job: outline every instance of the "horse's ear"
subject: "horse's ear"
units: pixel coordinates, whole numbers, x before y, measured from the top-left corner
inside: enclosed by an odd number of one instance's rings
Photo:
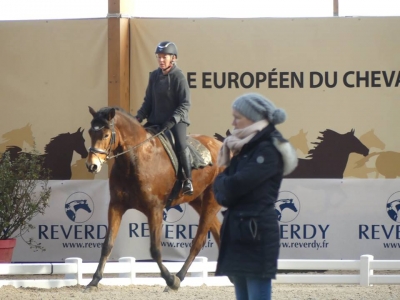
[[[84,129],[81,130],[83,131],[80,131],[81,127],[79,127],[77,131],[77,133],[80,132],[78,133],[83,133]]]
[[[351,133],[354,134],[355,133],[355,129],[353,129],[355,128],[351,129]]]
[[[114,118],[115,114],[115,109],[113,108],[111,108],[108,113],[108,121],[110,121]]]
[[[93,115],[91,116],[95,117],[96,112],[93,108],[89,106],[89,112]]]

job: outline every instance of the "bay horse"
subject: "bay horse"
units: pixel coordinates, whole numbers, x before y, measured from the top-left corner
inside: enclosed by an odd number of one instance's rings
[[[211,137],[203,135],[191,135],[207,148],[211,152],[212,165],[192,171],[194,190],[193,195],[183,195],[180,191],[177,198],[167,205],[167,199],[176,181],[176,177],[173,165],[159,138],[149,132],[131,115],[119,107],[105,107],[96,112],[93,108],[89,107],[89,111],[93,117],[89,133],[91,140],[91,145],[86,163],[89,172],[99,173],[103,163],[114,156],[114,160],[109,177],[110,200],[108,210],[108,226],[105,237],[98,266],[90,283],[86,286],[85,291],[90,291],[97,286],[102,277],[106,262],[112,250],[120,225],[123,214],[129,209],[135,209],[145,214],[148,219],[150,238],[150,256],[155,260],[168,287],[174,290],[179,288],[191,264],[205,243],[208,232],[210,229],[218,248],[220,243],[220,222],[217,217],[217,213],[221,208],[214,198],[212,184],[215,178],[221,171],[216,162],[218,153],[222,143]],[[183,203],[187,203],[192,206],[199,215],[199,225],[188,256],[179,272],[175,275],[171,274],[163,264],[161,253],[161,233],[164,209],[167,206],[173,207]]]

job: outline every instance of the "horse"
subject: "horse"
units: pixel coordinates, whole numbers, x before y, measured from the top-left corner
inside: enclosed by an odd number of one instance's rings
[[[338,178],[342,179],[348,160],[349,154],[355,152],[367,157],[369,150],[354,134],[355,130],[353,128],[351,131],[344,134],[340,134],[327,128],[324,132],[319,132],[323,135],[317,138],[322,142],[313,142],[316,146],[310,150],[308,156],[304,159],[300,159],[297,168],[290,174],[284,177],[287,178]]]
[[[85,140],[83,137],[84,130],[79,129],[74,133],[63,133],[51,139],[49,143],[45,147],[45,153],[40,155],[43,159],[43,167],[50,171],[50,180],[67,180],[71,179],[72,172],[71,171],[71,164],[74,151],[81,155],[82,158],[87,158],[88,152],[85,146]],[[11,159],[15,159],[19,154],[23,153],[21,148],[17,146],[9,146],[6,151],[10,153]],[[30,153],[25,153],[28,155],[37,155]]]
[[[220,230],[221,224],[217,217],[221,206],[216,202],[212,187],[213,181],[222,170],[216,163],[217,155],[222,144],[214,138],[203,135],[190,134],[190,137],[198,141],[208,149],[211,155],[212,165],[193,170],[192,174],[194,187],[194,195],[182,195],[182,191],[168,204],[168,197],[176,182],[176,173],[169,157],[157,135],[148,131],[130,114],[118,107],[104,107],[96,112],[93,108],[89,107],[89,111],[93,117],[89,131],[91,145],[87,159],[87,167],[90,172],[97,173],[101,171],[101,166],[109,159],[114,158],[109,178],[110,200],[108,210],[108,225],[98,265],[91,281],[85,288],[85,293],[97,288],[99,282],[102,278],[105,265],[113,247],[120,225],[122,217],[128,209],[135,209],[143,213],[148,219],[150,238],[150,252],[152,259],[156,262],[167,285],[164,291],[179,289],[181,280],[183,281],[190,266],[204,244],[210,229],[218,247],[220,243]],[[200,216],[198,229],[192,243],[189,254],[182,267],[176,275],[171,274],[163,263],[161,253],[161,233],[164,208],[176,206],[187,202]]]
[[[309,150],[308,142],[307,139],[306,134],[307,136],[307,132],[304,132],[303,129],[301,129],[298,134],[297,134],[293,136],[288,139],[291,144],[294,148],[294,149],[299,150],[304,154],[308,154]]]
[[[24,147],[24,143],[26,143],[31,147],[33,148],[35,146],[35,142],[33,136],[31,127],[33,127],[29,123],[23,127],[16,129],[14,129],[10,131],[3,134],[2,137],[4,141],[0,145],[0,153],[3,153],[6,149],[7,147],[12,146],[16,146],[22,148]]]
[[[356,153],[350,153],[348,161],[347,166],[344,173],[344,177],[369,178],[368,174],[374,172],[378,172],[375,167],[369,167],[365,164],[367,160],[374,155],[369,154],[365,159],[361,158],[361,155]],[[378,138],[373,129],[360,136],[359,140],[371,151],[372,148],[377,148],[381,150],[385,149],[385,144]]]
[[[68,217],[71,221],[75,221],[76,217],[76,212],[81,209],[85,210],[86,212],[91,213],[91,210],[86,200],[82,199],[84,200],[74,200],[66,204],[65,205],[65,210]]]
[[[389,203],[387,203],[387,212],[390,217],[392,220],[397,222],[398,217],[398,213],[400,209],[400,200],[398,199],[395,200]]]
[[[297,209],[294,203],[293,204],[293,199],[280,199],[276,201],[275,202],[275,210],[278,216],[278,221],[281,221],[283,210],[288,209],[292,210],[293,212],[297,212]],[[280,205],[279,202],[282,202]],[[279,208],[279,209],[277,208],[278,206]]]
[[[379,178],[380,174],[387,179],[392,179],[396,178],[400,176],[400,152],[390,151],[383,151],[379,152],[375,152],[371,153],[366,157],[356,162],[356,167],[365,165],[370,158],[377,156],[375,163],[375,167],[374,171],[376,172],[376,178]]]

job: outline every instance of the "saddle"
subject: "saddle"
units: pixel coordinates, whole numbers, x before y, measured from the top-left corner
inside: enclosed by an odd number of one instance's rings
[[[176,154],[175,140],[172,133],[168,130],[161,133],[158,137],[170,159],[175,171],[175,174],[177,179],[171,192],[167,200],[166,208],[170,208],[173,199],[177,198],[182,186],[181,178],[178,178],[182,175],[179,169],[179,162],[178,158]],[[192,169],[201,169],[207,166],[211,166],[213,165],[210,151],[202,144],[197,140],[189,136],[186,136],[188,149],[189,149],[191,166]],[[154,135],[159,133],[159,126],[151,126],[149,127],[145,127],[146,131]]]
[[[212,167],[212,160],[210,151],[202,144],[197,140],[187,135],[187,144],[190,151],[190,160],[192,169],[200,169],[210,165]],[[176,154],[175,147],[175,141],[173,135],[170,131],[166,131],[157,136],[162,144],[170,159],[175,171],[176,176],[180,175],[179,174],[179,162]],[[145,128],[148,132],[153,135],[159,133],[158,126],[153,126]]]

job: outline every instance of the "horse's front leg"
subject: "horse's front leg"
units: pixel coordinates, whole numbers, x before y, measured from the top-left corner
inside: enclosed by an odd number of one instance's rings
[[[150,248],[150,252],[152,257],[157,264],[161,272],[161,276],[166,282],[166,283],[171,289],[176,290],[180,287],[180,280],[175,275],[171,275],[168,269],[164,266],[162,262],[161,249],[161,229],[162,225],[163,209],[153,209],[148,216],[149,227],[150,233],[150,241],[151,243]]]
[[[104,242],[102,246],[101,255],[97,269],[93,276],[93,278],[89,284],[85,287],[85,292],[89,292],[93,289],[98,287],[98,283],[102,278],[105,265],[109,256],[111,252],[121,223],[122,216],[126,210],[121,208],[120,206],[114,205],[111,202],[108,209],[108,226]]]
[[[209,189],[204,192],[202,204],[198,198],[189,203],[200,215],[198,229],[194,238],[191,246],[189,255],[186,260],[184,264],[180,270],[176,275],[180,281],[183,281],[187,273],[187,272],[193,261],[198,254],[205,243],[208,230],[212,230],[213,235],[218,246],[220,242],[219,239],[220,222],[216,216],[220,208],[215,199],[211,189]]]

